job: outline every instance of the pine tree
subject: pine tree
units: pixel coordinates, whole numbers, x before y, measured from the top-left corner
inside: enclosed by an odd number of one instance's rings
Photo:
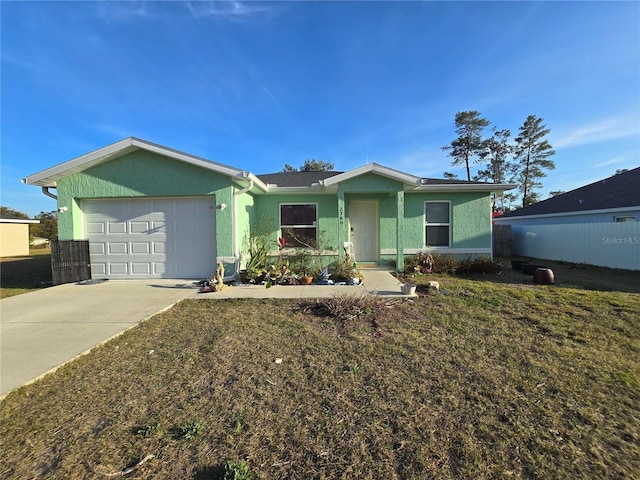
[[[545,137],[550,131],[543,123],[543,118],[529,115],[519,130],[519,134],[515,139],[514,155],[517,162],[517,178],[522,196],[522,207],[538,202],[539,194],[533,190],[542,186],[540,179],[546,176],[545,170],[555,170],[555,164],[549,157],[555,155],[555,151]]]
[[[459,136],[448,145],[442,147],[442,151],[449,151],[448,156],[453,159],[451,166],[465,164],[467,175],[467,180],[471,181],[470,167],[470,163],[474,161],[474,157],[478,157],[483,148],[483,137],[482,130],[486,127],[490,125],[489,121],[481,117],[479,111],[462,111],[455,114],[455,132]]]
[[[514,164],[508,159],[513,151],[513,147],[509,142],[509,138],[511,134],[509,130],[498,130],[494,127],[492,136],[483,142],[483,149],[479,155],[482,160],[487,161],[486,168],[479,170],[473,180],[484,181],[489,181],[498,184],[502,184],[514,181]],[[504,211],[517,197],[511,193],[501,192],[493,196],[492,203],[492,207],[493,211]]]

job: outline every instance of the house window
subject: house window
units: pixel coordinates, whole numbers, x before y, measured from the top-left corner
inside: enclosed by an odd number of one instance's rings
[[[285,239],[287,247],[304,247],[315,248],[317,244],[317,204],[280,204],[280,226],[281,236]]]
[[[427,247],[450,247],[450,202],[425,202],[425,243]]]
[[[636,221],[636,220],[634,216],[616,216],[615,218],[615,222],[619,223],[626,222],[632,222]]]

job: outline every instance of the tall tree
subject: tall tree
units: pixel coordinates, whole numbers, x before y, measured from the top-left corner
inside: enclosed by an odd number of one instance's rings
[[[479,155],[480,159],[487,162],[485,169],[480,169],[473,180],[486,181],[501,184],[514,181],[514,164],[508,159],[513,151],[513,146],[509,143],[510,131],[506,129],[502,130],[492,127],[493,135],[483,142],[483,148]],[[492,207],[493,211],[504,211],[512,202],[516,200],[516,195],[512,193],[501,192],[494,195],[492,199]]]
[[[26,214],[9,207],[1,206],[0,207],[0,215],[4,216],[5,217],[11,217],[18,218],[29,219],[29,216]]]
[[[285,162],[282,172],[311,171],[333,171],[335,167],[333,163],[322,160],[311,159],[307,159],[301,166],[297,168]]]
[[[31,235],[47,239],[51,241],[57,240],[58,234],[58,224],[57,211],[46,212],[42,211],[33,218],[40,221],[40,223],[30,225],[30,231]]]
[[[455,131],[458,137],[449,144],[442,147],[442,151],[449,151],[448,156],[452,158],[452,166],[464,164],[466,168],[467,176],[467,180],[471,181],[470,165],[483,149],[483,129],[489,126],[491,122],[480,116],[479,111],[462,111],[455,114]]]
[[[546,177],[545,170],[555,170],[555,163],[549,158],[556,154],[551,145],[545,138],[550,131],[543,122],[543,118],[529,115],[519,130],[519,134],[515,139],[514,155],[517,162],[517,177],[522,195],[522,207],[535,203],[539,200],[539,194],[533,190],[542,186],[541,178]]]

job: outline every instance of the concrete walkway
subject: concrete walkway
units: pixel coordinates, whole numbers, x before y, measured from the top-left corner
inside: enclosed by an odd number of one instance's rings
[[[277,298],[317,298],[330,297],[337,293],[371,293],[383,296],[402,296],[399,281],[387,271],[377,270],[363,270],[364,286],[275,286],[268,289],[263,286],[232,286],[221,292],[198,294],[198,286],[191,280],[115,280],[85,284],[67,284],[44,289],[0,300],[0,398],[12,390],[31,382],[151,316],[170,307],[182,299]]]

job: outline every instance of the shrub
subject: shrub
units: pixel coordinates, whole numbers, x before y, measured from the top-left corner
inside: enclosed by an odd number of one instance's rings
[[[242,460],[234,462],[225,463],[223,480],[251,480],[253,477],[248,465],[246,461]]]
[[[497,273],[502,270],[502,265],[485,256],[473,258],[467,257],[458,261],[454,255],[436,254],[431,254],[420,252],[414,256],[408,257],[405,261],[404,274],[425,273],[454,274],[480,274]]]
[[[361,281],[363,280],[362,274],[358,271],[350,257],[347,256],[344,258],[336,261],[330,265],[328,270],[331,275],[331,279],[335,281],[346,281],[351,278],[356,277]]]
[[[192,422],[190,423],[186,423],[180,427],[177,436],[179,439],[190,440],[197,438],[201,436],[204,430],[204,425],[199,422]]]
[[[467,257],[458,262],[457,274],[482,274],[497,273],[502,270],[502,264],[494,261],[490,257],[477,257],[473,259]]]

